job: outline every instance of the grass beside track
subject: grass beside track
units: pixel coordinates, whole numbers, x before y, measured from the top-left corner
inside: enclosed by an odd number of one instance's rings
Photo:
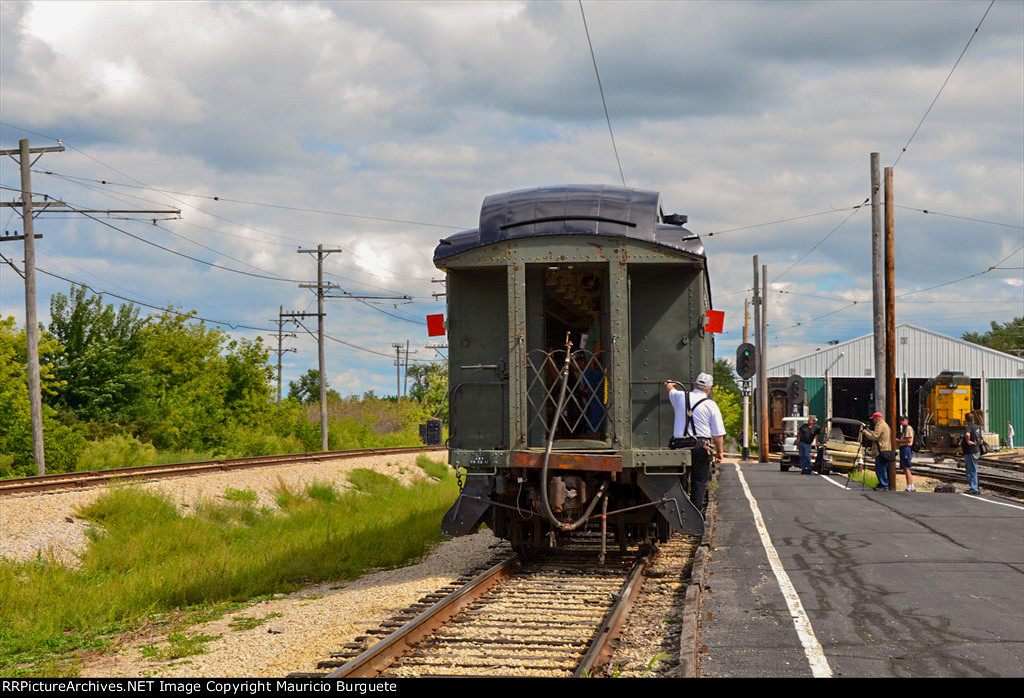
[[[89,543],[77,569],[43,558],[28,562],[0,561],[0,676],[56,676],[76,673],[82,651],[103,651],[128,632],[137,631],[155,618],[174,617],[176,629],[239,609],[238,603],[270,594],[289,592],[311,582],[354,578],[370,568],[397,566],[421,556],[440,538],[440,519],[458,494],[455,479],[449,467],[422,457],[416,461],[429,477],[408,487],[375,471],[359,469],[348,474],[353,488],[341,490],[331,483],[317,481],[302,491],[291,491],[282,483],[276,493],[278,508],[258,508],[250,497],[233,490],[225,502],[204,501],[183,514],[168,497],[132,487],[113,487],[79,513],[93,523]]]

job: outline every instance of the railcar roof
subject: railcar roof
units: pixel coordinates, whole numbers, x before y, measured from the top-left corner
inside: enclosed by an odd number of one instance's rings
[[[704,247],[699,238],[685,228],[661,222],[660,194],[654,191],[605,185],[559,185],[518,190],[487,196],[482,203],[479,227],[458,232],[440,241],[434,252],[435,263],[469,250],[510,239],[562,235],[610,236],[627,238],[649,243],[695,256],[704,257]]]

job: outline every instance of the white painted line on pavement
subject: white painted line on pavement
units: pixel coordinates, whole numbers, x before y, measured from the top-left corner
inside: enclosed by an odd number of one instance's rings
[[[833,480],[828,476],[821,475],[821,477],[828,482],[842,489],[846,490],[850,489],[844,484],[846,483],[842,484]]]
[[[965,493],[959,493],[964,496],[991,504],[995,504],[1009,507],[1017,509],[1024,510],[1024,507],[1007,503],[1001,502],[985,499],[982,497],[964,492]]]
[[[787,604],[797,632],[809,662],[812,673],[815,678],[832,678],[833,674],[823,650],[815,635],[809,619],[802,605],[799,596],[785,570],[775,548],[772,543],[756,501],[753,496],[738,464],[734,464],[743,490],[748,500],[761,541],[765,549],[771,566]]]

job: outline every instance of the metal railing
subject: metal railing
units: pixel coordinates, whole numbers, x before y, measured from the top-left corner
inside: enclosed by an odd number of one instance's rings
[[[567,397],[556,426],[565,430],[568,436],[593,438],[606,441],[613,431],[612,414],[612,397],[606,353],[577,350],[570,353],[570,373],[567,386]],[[551,427],[551,416],[556,406],[562,366],[565,360],[565,348],[548,351],[537,349],[527,352],[527,419],[528,431],[540,425],[546,441]]]

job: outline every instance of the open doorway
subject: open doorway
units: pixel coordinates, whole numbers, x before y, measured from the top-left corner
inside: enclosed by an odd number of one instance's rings
[[[561,264],[557,265],[535,265],[527,279],[528,311],[527,340],[529,361],[528,420],[531,447],[544,446],[554,417],[560,391],[567,342],[571,342],[570,367],[565,399],[555,430],[556,448],[585,448],[606,447],[609,437],[609,405],[610,401],[608,335],[607,265],[591,264]]]

